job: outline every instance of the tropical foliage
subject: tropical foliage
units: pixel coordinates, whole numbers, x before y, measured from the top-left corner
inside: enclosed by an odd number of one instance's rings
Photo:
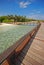
[[[25,22],[34,21],[34,19],[25,18],[27,17],[25,16],[20,16],[14,15],[16,16],[10,15],[6,16],[0,16],[0,23],[5,22],[5,23],[16,22]]]

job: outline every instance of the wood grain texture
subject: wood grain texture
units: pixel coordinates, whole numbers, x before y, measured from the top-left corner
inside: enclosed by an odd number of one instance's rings
[[[17,59],[22,63],[20,65],[23,63],[25,65],[44,65],[44,41],[41,40],[44,40],[44,28],[43,30],[44,27],[44,23],[41,23],[41,26],[38,31],[35,37],[34,38],[33,40],[33,36],[29,42],[22,51],[18,56]]]

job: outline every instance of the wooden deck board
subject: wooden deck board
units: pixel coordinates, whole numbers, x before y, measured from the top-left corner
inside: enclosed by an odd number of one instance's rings
[[[27,55],[25,57],[24,56],[25,54],[23,53],[22,52],[18,58],[19,58],[21,62],[22,60],[24,58],[25,59],[23,60],[24,61],[25,60],[30,63],[34,65],[38,64],[36,65],[40,64],[39,65],[41,64],[39,63],[29,56]]]
[[[41,23],[41,26],[40,29],[38,31],[34,39],[33,39],[33,36],[32,39],[29,42],[18,56],[17,58],[19,62],[20,61],[21,63],[19,65],[21,65],[23,63],[24,65],[44,65],[44,41],[41,41],[44,40],[44,29],[43,28],[44,28],[44,23]],[[37,40],[36,38],[38,38]],[[41,39],[40,41],[39,39]],[[17,65],[18,65],[18,64]]]

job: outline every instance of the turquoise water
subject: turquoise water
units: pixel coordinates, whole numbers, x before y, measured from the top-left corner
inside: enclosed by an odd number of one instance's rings
[[[31,25],[33,26],[25,25],[18,25],[14,26],[16,25],[6,26],[1,26],[0,24],[0,55],[2,53],[8,48],[12,45],[23,36],[33,29],[35,26]]]

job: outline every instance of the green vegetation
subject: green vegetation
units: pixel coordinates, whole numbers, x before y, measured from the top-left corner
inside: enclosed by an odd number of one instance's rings
[[[20,16],[14,15],[16,16],[11,15],[7,15],[9,16],[0,16],[0,23],[4,23],[2,22],[6,23],[10,23],[13,22],[11,23],[15,22],[13,23],[18,22],[25,22],[34,21],[36,20],[32,19],[26,18],[26,16]]]

